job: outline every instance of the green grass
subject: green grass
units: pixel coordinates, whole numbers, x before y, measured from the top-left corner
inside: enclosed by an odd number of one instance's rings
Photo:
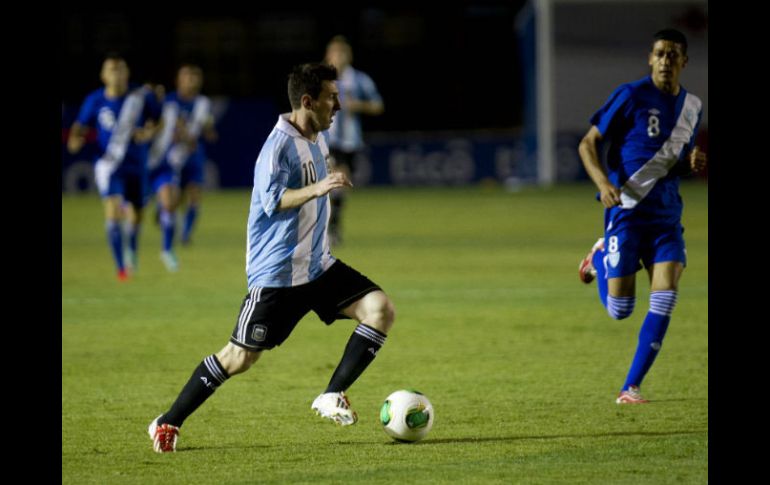
[[[682,186],[689,264],[681,282],[679,302],[662,351],[643,388],[652,405],[620,407],[613,402],[634,352],[637,333],[647,307],[648,285],[640,276],[636,314],[621,323],[610,319],[597,300],[595,287],[578,283],[577,264],[601,232],[602,214],[589,185],[564,186],[549,190],[527,189],[514,194],[495,189],[360,189],[350,192],[344,244],[333,253],[380,284],[390,295],[397,308],[397,322],[379,356],[349,392],[360,419],[354,427],[340,428],[319,419],[309,410],[312,399],[324,389],[354,324],[348,320],[326,327],[310,313],[282,346],[265,354],[252,370],[227,382],[183,426],[177,454],[155,455],[146,432],[147,424],[170,405],[196,365],[227,342],[246,290],[244,268],[245,230],[250,191],[208,193],[193,247],[179,249],[180,273],[166,274],[158,257],[159,230],[147,223],[142,236],[139,273],[129,283],[117,283],[105,239],[100,202],[96,197],[62,197],[62,481],[67,484],[394,483],[399,482],[660,484],[707,483],[708,383],[707,186],[696,182]],[[378,423],[379,405],[390,392],[413,387],[427,394],[437,411],[433,430],[425,441],[412,445],[392,443]]]

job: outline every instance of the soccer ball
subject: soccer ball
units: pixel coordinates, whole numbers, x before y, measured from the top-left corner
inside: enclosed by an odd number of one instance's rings
[[[408,442],[415,442],[424,438],[431,429],[434,421],[434,411],[432,405],[426,396],[415,390],[399,390],[394,392],[387,397],[380,410],[380,420],[386,433],[397,441]]]

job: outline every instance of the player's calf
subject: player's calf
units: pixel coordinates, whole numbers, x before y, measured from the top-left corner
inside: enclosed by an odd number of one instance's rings
[[[635,297],[616,297],[608,294],[607,299],[607,309],[608,313],[613,319],[620,320],[627,318],[632,314],[635,306]]]

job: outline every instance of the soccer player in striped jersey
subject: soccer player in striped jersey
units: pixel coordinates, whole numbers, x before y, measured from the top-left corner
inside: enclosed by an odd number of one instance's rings
[[[87,96],[69,133],[68,150],[72,153],[78,153],[85,143],[89,127],[95,127],[97,143],[103,151],[95,165],[95,175],[97,186],[104,202],[107,238],[116,264],[118,280],[128,279],[129,272],[136,269],[139,231],[142,211],[149,193],[146,167],[149,144],[157,130],[160,107],[153,92],[149,88],[129,86],[129,68],[125,60],[117,54],[110,54],[104,59],[100,74],[104,87],[93,92]],[[128,243],[124,249],[123,232],[121,226],[125,214],[128,220],[127,229]]]
[[[352,48],[344,36],[339,35],[332,38],[327,47],[325,61],[335,67],[339,74],[338,84],[341,109],[335,118],[335,122],[329,130],[329,145],[334,169],[341,171],[351,178],[355,170],[355,157],[364,147],[361,120],[361,115],[378,116],[384,112],[384,104],[375,84],[367,74],[354,68],[351,64],[353,57]],[[337,244],[342,242],[341,219],[346,199],[344,191],[335,190],[331,194],[331,216],[329,228],[332,244]]]
[[[621,85],[590,120],[592,126],[579,144],[579,154],[589,175],[600,191],[597,197],[604,206],[605,232],[579,266],[579,276],[586,284],[596,279],[601,301],[613,319],[624,319],[631,315],[635,305],[636,272],[644,266],[649,274],[651,287],[649,309],[640,330],[636,352],[625,381],[616,400],[617,404],[639,404],[649,402],[640,395],[640,386],[660,350],[677,298],[678,283],[686,263],[686,257],[681,218],[683,204],[678,190],[680,175],[705,168],[707,155],[694,144],[701,118],[702,102],[698,97],[686,91],[679,83],[681,73],[687,63],[687,40],[681,32],[670,28],[656,33],[648,58],[651,74],[639,80]],[[600,162],[599,143],[609,140],[606,171]]]
[[[175,451],[180,425],[227,379],[248,369],[257,361],[263,351],[271,349],[285,341],[300,319],[312,309],[327,325],[342,317],[359,321],[349,340],[340,361],[325,390],[313,401],[311,408],[319,415],[344,426],[353,424],[358,420],[345,393],[372,361],[383,344],[395,318],[394,308],[388,297],[375,283],[331,255],[328,236],[329,192],[334,189],[353,186],[347,176],[340,172],[327,173],[328,148],[325,133],[340,107],[334,67],[324,64],[304,64],[294,68],[289,76],[288,91],[292,112],[280,116],[257,158],[247,229],[246,266],[248,289],[230,339],[222,350],[205,358],[195,370],[170,409],[151,422],[148,430],[157,453]]]
[[[188,243],[199,212],[206,156],[202,138],[211,143],[217,139],[210,99],[200,93],[203,81],[203,70],[195,64],[184,64],[178,70],[176,84],[177,90],[167,95],[164,101],[162,114],[163,126],[151,148],[148,163],[153,191],[157,194],[160,226],[163,233],[161,259],[168,270],[172,272],[178,270],[178,261],[173,249],[176,227],[176,212],[183,192],[188,198],[181,239],[183,244]]]

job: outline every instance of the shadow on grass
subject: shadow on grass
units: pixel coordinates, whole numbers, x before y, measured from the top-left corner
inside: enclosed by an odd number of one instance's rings
[[[392,441],[328,441],[327,446],[397,445],[425,446],[458,443],[516,442],[516,441],[539,440],[577,439],[586,438],[627,437],[644,437],[706,434],[709,430],[680,430],[659,432],[653,431],[613,432],[581,434],[536,435],[484,437],[469,437],[434,439],[428,439],[414,443],[404,443]],[[274,445],[255,444],[247,445],[235,445],[209,446],[187,446],[177,449],[177,453],[212,450],[241,449],[275,448]],[[314,446],[325,446],[317,444]]]
[[[413,444],[418,445],[424,445],[454,443],[472,443],[495,442],[510,442],[515,441],[538,440],[570,439],[579,438],[631,437],[666,436],[670,436],[694,434],[704,434],[708,432],[707,430],[681,430],[679,431],[666,431],[662,432],[650,431],[618,432],[614,432],[583,434],[545,435],[485,437],[473,437],[457,438],[435,439],[429,439]],[[402,443],[393,442],[392,444],[397,445]]]

